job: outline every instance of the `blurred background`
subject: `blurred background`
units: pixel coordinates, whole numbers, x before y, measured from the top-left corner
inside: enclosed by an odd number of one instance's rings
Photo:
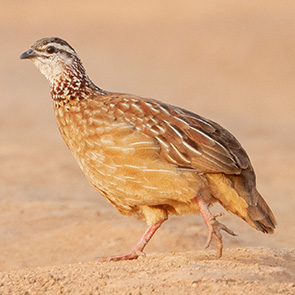
[[[28,267],[32,267],[91,260],[97,256],[126,253],[139,238],[147,225],[132,218],[122,216],[89,185],[61,138],[57,130],[47,81],[30,62],[20,60],[19,55],[30,47],[38,38],[56,36],[65,39],[76,49],[91,79],[102,89],[136,94],[161,100],[165,102],[183,107],[220,123],[237,137],[249,154],[257,175],[258,188],[277,216],[278,228],[274,235],[267,236],[257,232],[238,218],[227,213],[221,220],[237,233],[239,237],[229,237],[224,234],[225,247],[295,247],[294,207],[295,145],[294,127],[295,123],[294,81],[295,77],[295,1],[240,1],[160,0],[140,1],[123,0],[45,1],[1,1],[0,5],[0,180],[0,271]],[[147,253],[181,251],[203,249],[206,240],[207,230],[200,216],[172,217],[155,236],[146,249]],[[215,246],[208,253],[215,255]],[[217,206],[214,211],[218,212],[222,209]]]

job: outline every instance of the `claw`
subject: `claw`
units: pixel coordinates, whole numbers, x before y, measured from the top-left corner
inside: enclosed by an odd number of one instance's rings
[[[222,255],[223,245],[221,232],[220,231],[222,230],[226,232],[231,235],[236,236],[236,234],[230,229],[223,224],[216,220],[218,219],[215,219],[223,214],[217,214],[212,216],[207,224],[208,230],[208,236],[206,246],[207,249],[209,247],[212,240],[213,235],[214,236],[217,246],[217,258],[220,258]]]
[[[164,221],[165,220],[162,220],[158,222],[148,227],[148,228],[141,238],[140,240],[128,254],[119,255],[103,257],[97,257],[96,259],[101,262],[118,261],[128,260],[132,260],[136,259],[141,256],[144,257],[147,255],[143,252],[143,250],[156,231],[161,225]]]
[[[126,260],[134,260],[141,256],[145,257],[147,255],[144,252],[140,251],[131,251],[131,252],[127,254],[111,256],[101,257],[97,257],[96,260],[100,262],[121,261]]]
[[[210,245],[212,241],[212,237],[214,237],[216,241],[217,247],[217,258],[220,258],[222,255],[223,245],[221,232],[220,231],[222,230],[233,236],[237,236],[236,235],[232,230],[228,228],[223,224],[219,222],[216,218],[221,216],[223,215],[222,213],[214,214],[214,215],[209,211],[208,206],[204,201],[200,200],[196,198],[196,200],[201,213],[206,224],[208,229],[208,234],[206,243],[205,248],[207,249]]]

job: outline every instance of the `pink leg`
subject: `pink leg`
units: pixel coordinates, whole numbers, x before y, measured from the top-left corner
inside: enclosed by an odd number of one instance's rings
[[[197,197],[195,197],[195,199],[199,208],[201,214],[205,222],[208,229],[208,235],[206,244],[206,248],[208,248],[212,240],[213,235],[215,239],[217,244],[217,258],[220,258],[222,255],[223,244],[222,240],[222,236],[220,232],[220,230],[224,230],[225,231],[229,234],[235,236],[237,235],[233,232],[233,231],[229,229],[223,224],[217,221],[216,218],[222,215],[223,214],[218,214],[214,215],[213,216],[208,207],[208,206],[209,205],[202,200]]]
[[[150,240],[159,227],[161,226],[164,221],[159,221],[159,222],[153,225],[149,226],[139,241],[132,249],[128,254],[104,257],[98,257],[97,259],[100,261],[112,261],[131,260],[136,259],[140,256],[145,256],[145,254],[143,250]]]

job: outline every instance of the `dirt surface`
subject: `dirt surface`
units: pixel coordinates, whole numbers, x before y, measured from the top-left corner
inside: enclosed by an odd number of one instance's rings
[[[155,1],[96,1],[86,0],[81,3],[77,1],[16,1],[1,1],[0,18],[0,88],[1,92],[0,129],[0,294],[152,294],[295,294],[295,270],[294,266],[295,232],[294,218],[295,138],[294,94],[295,64],[295,3],[291,1]],[[96,193],[87,182],[58,133],[50,99],[48,83],[31,63],[19,60],[19,55],[30,47],[35,40],[48,36],[58,36],[67,40],[77,50],[92,80],[103,89],[132,93],[178,105],[216,121],[231,131],[240,141],[249,154],[257,175],[258,188],[276,215],[278,227],[274,235],[262,235],[235,216],[225,213],[221,220],[239,235],[235,238],[224,234],[224,256],[219,260],[215,260],[215,244],[207,251],[203,250],[207,232],[201,216],[172,217],[165,223],[146,248],[147,258],[136,261],[113,263],[100,263],[92,259],[98,256],[126,253],[144,232],[146,225],[132,218],[122,216],[103,198]],[[225,212],[221,207],[215,206],[214,212]]]
[[[0,274],[0,291],[4,294],[230,294],[295,294],[294,274],[295,270],[295,252],[287,249],[276,250],[267,248],[237,248],[226,253],[222,259],[216,260],[212,252],[203,251],[185,252],[174,254],[155,254],[136,261],[101,263],[93,262],[29,269],[23,269]]]

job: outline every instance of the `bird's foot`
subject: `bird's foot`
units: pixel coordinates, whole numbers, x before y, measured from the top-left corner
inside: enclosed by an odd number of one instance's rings
[[[96,260],[100,262],[118,261],[129,260],[134,260],[141,256],[145,257],[146,256],[144,252],[143,251],[135,250],[131,250],[131,252],[127,254],[119,255],[110,256],[102,257],[97,257]]]
[[[228,228],[223,224],[219,222],[216,218],[221,216],[223,214],[221,213],[213,215],[210,211],[209,209],[209,205],[203,201],[203,200],[196,197],[196,201],[203,218],[207,226],[208,230],[208,234],[206,244],[206,248],[208,248],[211,243],[213,237],[215,238],[217,246],[217,258],[220,258],[222,255],[223,245],[221,232],[220,231],[222,230],[226,232],[231,235],[236,236],[236,235],[232,230]]]
[[[233,236],[237,235],[230,229],[223,224],[219,222],[216,218],[223,215],[220,212],[219,214],[211,215],[206,223],[208,228],[208,234],[206,244],[205,248],[206,247],[207,249],[210,245],[213,237],[215,238],[217,246],[217,258],[220,258],[222,255],[223,245],[221,232],[220,231],[222,230]]]
[[[134,260],[141,256],[145,257],[146,256],[143,250],[147,244],[154,234],[164,221],[165,220],[161,220],[154,224],[149,226],[146,231],[141,238],[138,243],[134,246],[130,252],[130,253],[123,255],[118,255],[106,257],[100,257],[96,258],[99,262],[113,261]]]

